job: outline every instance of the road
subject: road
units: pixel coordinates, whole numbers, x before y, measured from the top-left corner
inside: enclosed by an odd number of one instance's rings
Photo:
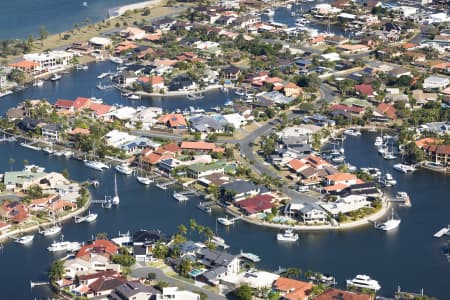
[[[158,280],[166,281],[170,286],[177,286],[184,290],[196,291],[200,291],[206,294],[209,300],[222,300],[227,299],[225,296],[217,294],[210,290],[186,282],[178,279],[167,276],[162,270],[158,268],[148,267],[139,267],[133,270],[131,274],[133,277],[140,278],[146,278],[148,273],[155,273]]]

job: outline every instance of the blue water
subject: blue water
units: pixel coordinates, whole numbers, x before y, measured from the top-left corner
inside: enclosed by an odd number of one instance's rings
[[[81,6],[84,0],[18,0],[14,1],[2,0],[0,3],[0,39],[26,38],[31,34],[35,37],[39,37],[39,27],[43,26],[51,33],[55,33],[72,29],[74,24],[82,22],[87,18],[94,22],[107,18],[108,9],[114,7],[139,2],[139,0],[86,0],[88,7]]]

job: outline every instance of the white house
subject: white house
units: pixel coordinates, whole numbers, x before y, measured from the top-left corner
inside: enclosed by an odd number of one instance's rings
[[[450,83],[449,78],[441,76],[437,76],[433,75],[425,79],[423,83],[423,89],[426,90],[441,90],[448,86]]]
[[[143,40],[146,34],[145,30],[135,27],[127,27],[127,28],[121,31],[120,34],[121,36],[125,37],[130,40]]]
[[[125,132],[117,131],[119,130],[114,129],[104,136],[105,141],[108,146],[117,147],[121,146],[121,145],[132,141],[136,139],[136,136],[131,135]]]
[[[364,207],[370,207],[371,203],[365,196],[357,195],[351,195],[340,198],[334,202],[330,202],[321,204],[320,205],[323,209],[331,214],[331,215],[336,216],[341,213],[343,214],[358,210]]]
[[[200,300],[200,295],[196,293],[190,291],[178,290],[178,287],[165,287],[167,288],[163,288],[163,290],[161,294],[157,294],[156,296],[156,300]]]
[[[330,62],[339,61],[341,59],[339,54],[335,52],[330,52],[332,53],[326,53],[321,55],[322,58]]]
[[[417,14],[418,9],[417,7],[407,6],[400,6],[392,8],[394,9],[392,10],[401,17],[403,18],[407,18],[416,14]]]
[[[252,271],[242,272],[236,275],[228,275],[221,280],[227,284],[237,287],[246,284],[252,288],[257,289],[267,288],[271,288],[273,284],[280,276],[280,275],[264,271],[254,270],[250,270]]]
[[[242,126],[246,125],[247,121],[244,117],[237,113],[232,113],[234,114],[229,114],[223,115],[223,117],[229,124],[233,125],[234,128],[239,128]]]
[[[77,276],[91,274],[108,270],[112,270],[117,272],[121,272],[121,265],[117,264],[110,263],[108,258],[104,256],[95,254],[91,254],[88,260],[81,258],[77,258],[64,261],[64,277],[73,279]]]
[[[51,71],[59,69],[70,64],[73,57],[73,52],[62,51],[58,50],[59,51],[52,51],[44,53],[30,53],[23,56],[25,61],[32,61],[40,65],[36,68],[42,71]]]

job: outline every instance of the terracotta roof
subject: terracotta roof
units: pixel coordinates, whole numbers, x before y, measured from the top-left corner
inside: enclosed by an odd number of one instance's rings
[[[39,64],[35,62],[31,61],[23,60],[18,62],[9,64],[9,66],[16,68],[27,69],[32,69],[39,66]]]
[[[174,153],[177,153],[181,151],[180,147],[176,144],[178,143],[169,143],[171,144],[167,144],[163,146],[162,147],[163,150],[166,151]]]
[[[71,132],[69,132],[70,135],[74,135],[78,134],[83,135],[88,135],[90,134],[90,130],[88,129],[82,128],[76,127],[78,128],[74,128]]]
[[[384,115],[393,120],[397,119],[396,110],[392,105],[385,103],[380,103],[377,107],[375,111],[380,114],[383,115]]]
[[[292,159],[292,160],[288,162],[287,166],[296,171],[297,171],[302,168],[308,165],[300,160],[296,159]]]
[[[216,146],[214,143],[212,143],[201,141],[193,142],[187,141],[183,141],[180,146],[181,149],[184,150],[206,150],[211,151],[215,150]]]
[[[167,125],[170,127],[174,127],[187,126],[186,120],[182,114],[169,114],[162,116],[158,121],[158,123],[162,123]]]
[[[423,139],[418,139],[420,140],[415,141],[416,145],[420,148],[424,146],[425,145],[436,144],[437,142],[438,141],[434,138],[421,138]]]
[[[111,270],[105,270],[107,271],[103,271],[91,274],[81,275],[80,274],[79,279],[80,281],[84,281],[97,278],[104,277],[109,277],[116,276],[120,275],[115,271]]]
[[[54,194],[52,195],[50,195],[46,197],[35,199],[34,198],[31,202],[32,205],[38,205],[48,203],[50,203],[50,200],[57,195]]]
[[[342,104],[338,104],[331,106],[329,109],[329,111],[335,111],[339,110],[347,112],[356,113],[358,114],[364,111],[365,110],[363,107],[351,106],[346,105]]]
[[[89,107],[91,102],[90,99],[81,97],[77,97],[74,101],[73,103],[73,107],[76,109],[80,109],[87,108]]]
[[[76,204],[68,201],[63,200],[60,200],[53,202],[51,206],[50,205],[50,210],[52,211],[61,210],[59,209],[64,209],[65,207],[69,207],[73,208],[76,207]]]
[[[331,164],[325,160],[312,154],[311,154],[306,157],[306,159],[307,163],[314,167],[326,166],[330,166]]]
[[[257,196],[239,201],[235,204],[239,207],[243,209],[248,213],[246,214],[253,214],[265,211],[266,210],[271,209],[273,206],[272,202],[273,196],[269,195],[257,195]]]
[[[355,293],[332,288],[324,292],[316,297],[315,300],[338,300],[336,299],[343,300],[370,300],[373,298],[369,295],[365,294],[359,294]]]
[[[361,94],[367,96],[373,96],[374,94],[374,92],[372,86],[368,84],[362,84],[358,85],[355,85],[355,90]]]
[[[341,172],[326,176],[327,179],[334,182],[342,181],[355,180],[357,179],[356,175],[348,173],[339,173]]]
[[[106,240],[95,240],[90,244],[83,246],[78,252],[76,256],[76,257],[80,257],[93,252],[97,253],[100,252],[106,253],[110,255],[112,255],[116,254],[119,248],[119,247],[114,244],[113,242]]]
[[[450,155],[450,145],[424,145],[422,148],[426,151],[440,155],[444,155],[446,156]]]
[[[311,292],[312,287],[313,289],[313,284],[310,283],[283,277],[279,277],[274,283],[275,289],[286,293],[283,298],[291,300],[301,300],[306,299]]]
[[[117,277],[101,277],[99,278],[91,284],[89,286],[90,290],[91,290],[96,293],[103,291],[107,291],[112,290],[121,285],[127,281],[125,277],[121,277],[119,276]]]
[[[59,99],[55,102],[55,106],[61,108],[69,108],[73,107],[74,103],[75,102],[71,100]]]
[[[91,103],[89,107],[90,110],[94,111],[97,116],[102,116],[107,113],[111,110],[112,106],[99,103]]]
[[[340,191],[348,187],[349,185],[341,183],[338,184],[324,187],[323,190],[328,191],[326,192],[335,191]]]

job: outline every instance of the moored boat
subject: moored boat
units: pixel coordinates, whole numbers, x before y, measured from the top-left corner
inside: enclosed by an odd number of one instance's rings
[[[401,221],[401,219],[395,217],[394,215],[394,211],[392,208],[392,213],[389,219],[384,222],[380,223],[375,223],[374,226],[377,229],[385,231],[389,231],[394,229],[398,227],[400,225]]]
[[[103,163],[98,161],[94,161],[84,160],[84,165],[88,167],[99,171],[103,171],[105,169],[110,169],[108,168],[110,167]]]
[[[284,232],[280,233],[277,234],[277,240],[280,241],[285,241],[294,242],[298,240],[299,238],[298,234],[296,233],[294,233],[293,229],[289,229],[291,228],[287,229]]]
[[[123,163],[125,164],[117,165],[114,169],[120,173],[127,175],[131,175],[133,173],[134,169],[129,166],[130,165]]]
[[[15,242],[16,243],[18,243],[24,245],[28,244],[32,242],[34,238],[34,235],[25,235],[21,237],[16,239]]]
[[[357,275],[352,279],[347,280],[347,286],[349,287],[353,287],[366,288],[372,290],[377,291],[382,288],[381,287],[377,281],[373,279],[366,275]]]

